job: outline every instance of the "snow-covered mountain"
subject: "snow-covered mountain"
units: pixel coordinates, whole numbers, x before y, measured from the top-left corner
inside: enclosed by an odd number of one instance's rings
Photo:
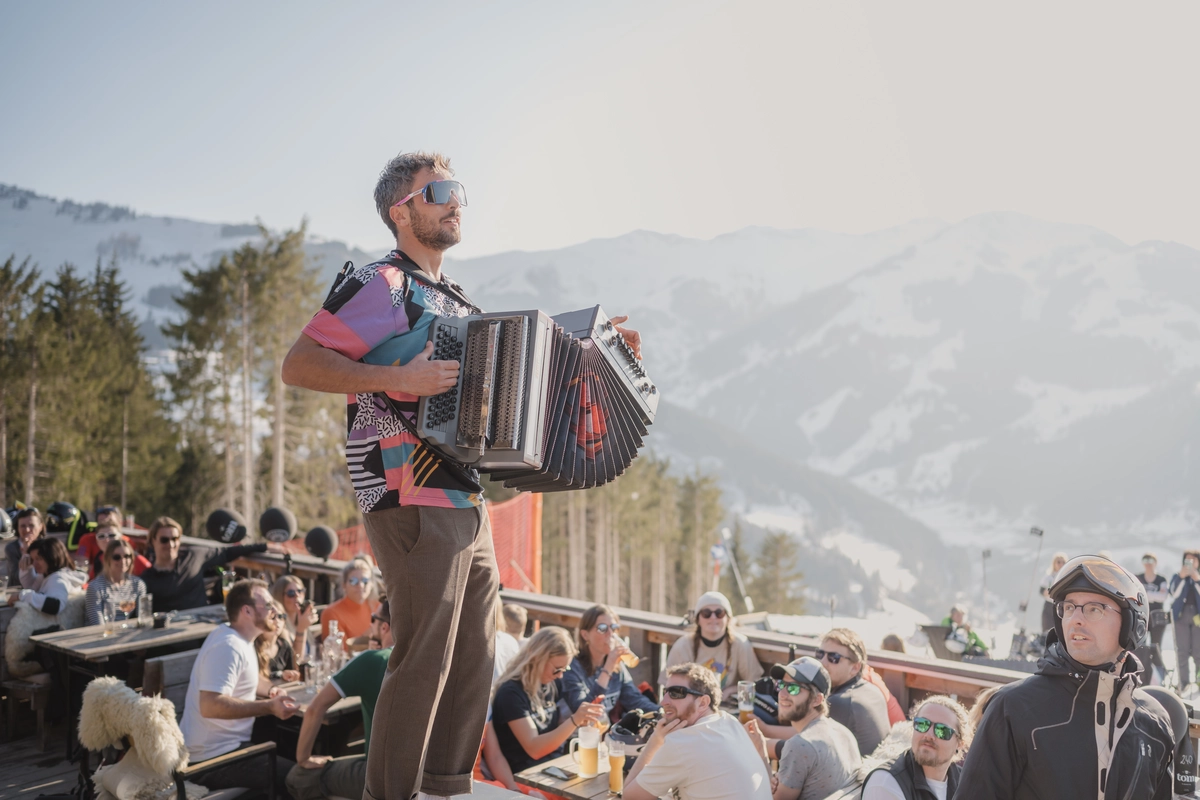
[[[173,317],[175,308],[171,299],[182,287],[181,270],[199,265],[206,266],[245,243],[259,238],[256,224],[212,224],[183,219],[139,214],[128,208],[98,203],[82,204],[67,200],[62,201],[0,183],[0,260],[14,254],[19,260],[28,256],[47,275],[64,263],[71,263],[87,273],[99,260],[106,264],[115,255],[123,278],[132,290],[132,310],[143,321],[142,332],[150,346],[166,346],[157,325]],[[340,242],[311,237],[305,250],[329,277],[348,259],[360,263],[371,257]]]
[[[1168,242],[1126,244],[1094,228],[1045,222],[1010,213],[990,213],[952,224],[928,219],[865,235],[751,228],[703,241],[641,231],[549,252],[515,252],[447,263],[446,268],[482,306],[494,309],[540,307],[553,313],[600,303],[612,314],[629,314],[646,339],[647,366],[667,399],[650,443],[684,467],[698,463],[720,474],[730,502],[757,525],[792,529],[824,546],[862,554],[874,545],[888,586],[938,582],[968,591],[980,548],[991,547],[991,591],[1012,602],[1025,594],[1032,563],[1030,524],[1046,528],[1045,550],[1109,549],[1124,559],[1149,546],[1162,548],[1164,567],[1200,521],[1200,492],[1191,469],[1191,449],[1200,442],[1200,251]],[[164,319],[184,265],[209,261],[255,236],[254,226],[209,224],[141,215],[103,205],[79,206],[0,186],[0,254],[30,255],[46,269],[68,259],[85,268],[115,252],[143,315]],[[309,249],[329,273],[349,258],[360,264],[371,255],[314,238]]]

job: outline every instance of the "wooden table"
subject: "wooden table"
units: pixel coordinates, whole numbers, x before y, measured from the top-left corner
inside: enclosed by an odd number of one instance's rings
[[[591,778],[576,777],[564,782],[545,774],[543,770],[553,765],[572,773],[579,773],[579,766],[572,755],[565,755],[537,765],[514,775],[516,783],[536,789],[543,789],[571,800],[595,800],[617,796],[609,792],[609,761],[603,747],[599,760],[599,774]]]
[[[295,716],[303,718],[316,695],[320,690],[313,687],[307,687],[303,684],[298,682],[280,684],[279,688],[283,690],[296,701],[299,707]],[[358,696],[342,697],[327,710],[325,719],[327,723],[331,720],[351,712],[358,712],[361,708],[361,698]]]
[[[74,760],[75,743],[75,726],[79,713],[72,690],[72,674],[79,674],[87,681],[106,675],[106,665],[112,657],[193,642],[201,642],[221,623],[196,619],[188,615],[214,616],[225,613],[222,606],[212,606],[184,612],[165,628],[137,627],[136,620],[129,620],[130,627],[113,631],[111,635],[104,636],[105,625],[88,626],[32,636],[30,640],[38,647],[46,649],[55,655],[68,704],[66,750],[68,760]]]
[[[31,640],[36,645],[77,660],[96,663],[106,661],[113,656],[184,643],[203,640],[221,623],[191,619],[187,620],[173,620],[169,626],[162,628],[136,627],[136,620],[127,621],[130,627],[116,630],[109,636],[103,636],[104,625],[87,626],[32,636]],[[210,609],[198,609],[199,613]]]

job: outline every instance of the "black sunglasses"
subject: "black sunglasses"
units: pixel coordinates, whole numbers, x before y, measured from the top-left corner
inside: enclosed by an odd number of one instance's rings
[[[815,651],[814,656],[818,661],[823,660],[828,660],[831,664],[836,665],[840,663],[842,659],[850,657],[834,652],[829,652],[819,649]]]
[[[174,537],[159,537],[158,541],[163,544],[167,544],[176,543],[182,539],[179,535]]]
[[[109,506],[102,506],[96,509],[96,515],[105,514],[114,512],[119,509],[115,506],[107,505]]]
[[[913,720],[913,728],[919,733],[927,733],[932,726],[935,738],[945,741],[950,741],[956,733],[954,729],[943,723],[934,723],[927,718],[917,716]]]
[[[119,560],[133,561],[135,556],[131,553],[116,553],[111,556],[111,558]]]
[[[305,595],[304,590],[295,589],[289,589],[284,593],[285,597],[292,598],[301,597]]]
[[[665,687],[664,692],[665,695],[675,700],[680,700],[684,699],[689,695],[693,695],[702,697],[708,695],[704,692],[700,692],[684,686],[677,685]]]
[[[706,609],[699,610],[698,616],[702,618],[707,619],[714,617],[718,619],[724,619],[726,615],[724,608],[710,609]]]
[[[558,667],[553,669],[553,674],[561,676],[569,669],[565,666],[563,667]]]

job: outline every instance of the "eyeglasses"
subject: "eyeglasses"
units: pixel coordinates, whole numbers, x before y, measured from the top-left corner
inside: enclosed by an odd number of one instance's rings
[[[174,537],[159,537],[158,539],[159,543],[164,544],[176,544],[180,542],[181,538],[179,535]]]
[[[714,617],[719,620],[725,618],[726,612],[723,608],[711,609],[705,609],[699,610],[698,616],[702,618],[707,619]]]
[[[346,579],[346,584],[352,586],[365,586],[370,585],[372,579],[365,577],[351,577]]]
[[[104,531],[96,533],[96,538],[101,541],[113,539],[117,538],[119,534],[114,531]]]
[[[786,692],[792,696],[797,696],[800,692],[808,687],[803,684],[793,682],[781,681],[779,685],[779,689]]]
[[[288,598],[292,598],[301,597],[305,596],[305,590],[294,589],[289,589],[284,592],[284,596]]]
[[[557,667],[552,670],[552,674],[559,676],[563,675],[569,669],[565,666],[563,667]]]
[[[128,561],[132,562],[134,559],[134,555],[131,553],[116,553],[111,556],[111,559]]]
[[[107,514],[115,512],[119,510],[116,506],[107,505],[96,508],[96,513],[97,517],[102,514]]]
[[[464,208],[468,205],[464,187],[460,182],[453,180],[440,180],[430,182],[423,187],[407,195],[402,199],[394,204],[393,208],[404,204],[417,195],[422,195],[425,203],[439,205],[447,203],[453,195]]]
[[[684,686],[677,685],[665,687],[664,692],[665,695],[675,700],[684,700],[688,695],[703,696],[707,696],[706,692],[700,692]]]
[[[1143,564],[1157,564],[1156,559],[1150,558],[1143,558],[1142,561]]]
[[[1066,620],[1071,618],[1077,609],[1082,609],[1084,618],[1090,622],[1098,622],[1103,618],[1107,610],[1117,611],[1119,610],[1101,602],[1089,602],[1082,604],[1077,604],[1067,601],[1061,601],[1055,604],[1056,613],[1062,619]]]
[[[264,612],[268,618],[277,618],[279,614],[276,608],[272,605],[267,605],[262,608]],[[254,608],[260,608],[256,603]]]
[[[596,631],[602,634],[608,633],[610,632],[615,633],[619,631],[621,627],[620,623],[598,623],[595,627]]]
[[[823,660],[828,660],[832,665],[837,665],[844,659],[851,659],[851,657],[834,652],[829,652],[819,649],[815,651],[814,656],[818,661]]]
[[[918,716],[913,719],[913,729],[919,733],[927,733],[932,726],[935,738],[945,741],[951,740],[957,733],[952,727],[943,723],[935,723],[927,718]]]

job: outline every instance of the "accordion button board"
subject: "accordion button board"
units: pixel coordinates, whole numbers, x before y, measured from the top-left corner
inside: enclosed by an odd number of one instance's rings
[[[486,472],[509,487],[533,492],[588,488],[609,482],[624,472],[642,446],[657,409],[660,394],[642,364],[599,306],[551,317],[540,311],[502,312],[435,320],[430,329],[434,359],[460,362],[459,383],[442,395],[420,398],[416,423],[421,438],[444,456]]]

